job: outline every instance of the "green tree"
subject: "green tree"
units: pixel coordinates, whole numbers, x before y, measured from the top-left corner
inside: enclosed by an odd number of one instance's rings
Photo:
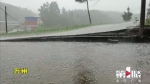
[[[61,11],[63,12],[61,12],[60,21],[61,27],[68,27],[69,25],[70,24],[71,24],[69,20],[70,18],[68,14],[68,13],[64,7],[63,7]]]
[[[126,21],[126,22],[131,20],[132,18],[133,13],[130,12],[130,8],[128,6],[127,11],[128,12],[124,12],[124,15],[122,15],[124,21]]]
[[[63,6],[62,10],[62,14],[66,14],[66,12],[67,12],[65,8]]]
[[[150,25],[150,2],[149,5],[147,6],[149,6],[147,10],[147,16],[146,25]]]
[[[150,25],[150,19],[149,17],[146,21],[146,25]]]
[[[58,6],[57,2],[53,2],[49,3],[47,2],[43,4],[44,5],[40,7],[42,8],[38,9],[40,13],[39,15],[40,15],[42,22],[43,20],[44,25],[48,27],[52,27],[58,24],[60,15],[60,10]]]

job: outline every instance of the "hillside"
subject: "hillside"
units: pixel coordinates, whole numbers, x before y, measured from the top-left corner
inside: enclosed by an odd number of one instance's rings
[[[4,15],[5,17],[4,13],[5,15],[4,11],[1,10],[6,8],[4,7],[7,6],[7,13],[18,20],[22,22],[24,21],[24,17],[27,16],[37,16],[37,14],[36,14],[30,10],[26,9],[28,8],[23,8],[19,7],[4,3],[1,2],[0,7],[3,9],[0,9],[0,21],[4,21],[5,19]],[[8,16],[8,21],[14,21],[14,19],[12,19],[12,18]]]

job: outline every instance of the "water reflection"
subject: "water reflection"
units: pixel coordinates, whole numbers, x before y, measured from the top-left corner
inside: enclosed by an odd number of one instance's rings
[[[93,62],[90,58],[86,57],[82,57],[84,58],[77,59],[77,62],[76,60],[75,65],[73,69],[74,69],[75,73],[73,76],[73,78],[74,84],[96,84],[96,80],[97,80],[95,77],[94,71],[92,70],[94,70],[93,66],[95,66]]]

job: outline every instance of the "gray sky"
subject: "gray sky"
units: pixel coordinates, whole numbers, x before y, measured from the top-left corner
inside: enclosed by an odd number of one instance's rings
[[[73,10],[71,9],[86,9],[86,3],[83,3],[83,4],[75,2],[75,0],[0,0],[2,2],[11,4],[17,6],[30,9],[31,10],[36,13],[38,13],[38,8],[40,8],[40,7],[43,3],[48,2],[57,1],[57,2],[59,6],[59,8],[65,7],[68,10],[69,9]],[[128,6],[130,7],[132,12],[135,13],[140,13],[140,8],[141,0],[100,0],[94,7],[90,7],[90,9],[95,9],[105,11],[117,11],[121,12],[126,11],[126,10]],[[89,5],[91,6],[96,2],[98,1],[96,0],[89,0]],[[150,1],[150,0],[147,0],[147,4]]]

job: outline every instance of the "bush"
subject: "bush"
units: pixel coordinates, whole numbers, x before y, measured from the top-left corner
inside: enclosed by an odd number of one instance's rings
[[[150,25],[150,18],[146,20],[146,25]]]

